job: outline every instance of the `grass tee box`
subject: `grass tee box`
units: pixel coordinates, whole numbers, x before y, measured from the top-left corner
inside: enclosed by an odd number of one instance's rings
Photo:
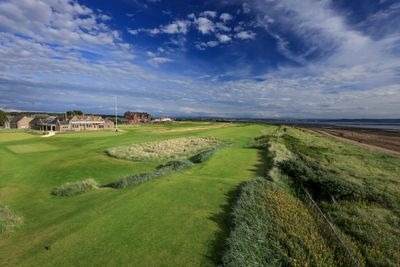
[[[7,146],[8,149],[15,153],[20,154],[31,153],[38,152],[42,152],[58,150],[58,147],[52,145],[40,143],[32,143],[34,144],[29,144],[15,145]]]
[[[112,148],[107,150],[107,154],[113,157],[120,158],[120,159],[137,160],[168,159],[175,159],[189,157],[203,151],[209,150],[221,145],[221,141],[212,137],[186,137],[184,138],[179,138],[145,143],[125,146]]]

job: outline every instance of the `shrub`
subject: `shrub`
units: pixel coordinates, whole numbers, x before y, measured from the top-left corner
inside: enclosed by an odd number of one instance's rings
[[[83,181],[71,182],[69,182],[53,189],[54,190],[50,193],[56,196],[69,196],[81,194],[95,189],[98,189],[98,185],[96,181],[92,179],[87,179]]]
[[[213,150],[209,150],[201,152],[198,154],[190,158],[190,161],[197,164],[197,163],[201,163],[206,161],[212,157],[216,150],[217,149],[211,149]]]
[[[153,179],[170,174],[174,172],[178,172],[190,167],[194,164],[191,161],[184,159],[180,160],[176,160],[168,162],[165,164],[160,166],[156,169],[152,171],[145,173],[135,175],[126,177],[115,183],[108,185],[109,187],[121,189],[129,186],[133,186],[144,182]]]
[[[166,140],[150,142],[145,143],[119,147],[111,148],[106,151],[108,155],[116,158],[132,160],[139,160],[164,159],[176,159],[189,157],[194,155],[203,151],[209,150],[221,145],[221,141],[212,137],[186,137],[184,138],[178,138]]]
[[[14,231],[14,229],[22,225],[23,221],[22,217],[16,215],[8,206],[1,204],[0,205],[0,234],[2,234]]]
[[[269,146],[270,136],[268,135],[263,135],[255,137],[252,141],[248,146],[248,148],[255,148],[259,149],[268,148]]]

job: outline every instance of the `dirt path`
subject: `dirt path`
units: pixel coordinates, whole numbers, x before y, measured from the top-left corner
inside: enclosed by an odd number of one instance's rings
[[[340,137],[323,130],[324,129],[305,129],[316,133],[317,133],[325,135],[339,140],[354,144],[369,148],[370,149],[377,150],[377,151],[389,153],[396,156],[400,156],[400,152],[393,150],[377,146],[360,142],[355,141],[344,137]]]
[[[40,137],[43,137],[45,138],[55,136],[55,132],[47,132],[49,133]]]

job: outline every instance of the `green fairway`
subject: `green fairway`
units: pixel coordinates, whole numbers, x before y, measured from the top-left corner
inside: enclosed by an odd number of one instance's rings
[[[245,148],[249,142],[263,131],[272,131],[274,126],[200,123],[182,123],[182,124],[162,126],[125,127],[123,132],[103,132],[60,134],[49,138],[45,138],[20,132],[0,133],[0,203],[6,205],[23,218],[24,224],[12,233],[0,236],[0,266],[201,266],[211,266],[216,264],[228,233],[228,217],[233,199],[241,183],[257,175],[263,159],[257,150]],[[212,136],[230,144],[219,150],[207,161],[175,174],[155,179],[134,187],[123,189],[102,188],[73,197],[57,197],[50,194],[52,189],[65,183],[93,178],[101,185],[114,182],[126,176],[154,170],[162,161],[148,161],[138,162],[112,158],[106,155],[105,150],[112,147],[187,136]]]
[[[31,144],[17,145],[15,145],[7,146],[8,149],[15,153],[19,154],[36,152],[40,152],[56,150],[58,149],[56,146],[48,144],[34,143]]]

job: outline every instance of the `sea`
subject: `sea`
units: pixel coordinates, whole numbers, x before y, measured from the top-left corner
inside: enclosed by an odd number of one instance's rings
[[[373,129],[379,129],[391,131],[400,131],[400,119],[363,119],[355,120],[347,119],[345,120],[282,120],[278,123],[286,124],[313,125],[327,126],[340,127],[356,128]]]

